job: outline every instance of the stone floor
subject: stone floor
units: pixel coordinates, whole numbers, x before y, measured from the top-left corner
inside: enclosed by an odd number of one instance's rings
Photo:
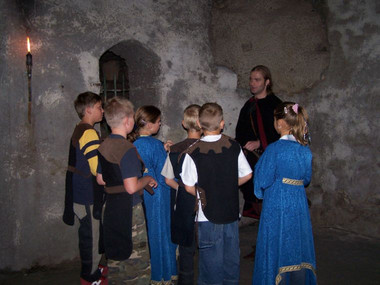
[[[317,262],[318,285],[369,285],[380,284],[380,240],[361,236],[355,234],[340,230],[328,228],[315,228],[314,233]],[[22,272],[0,272],[0,285],[14,285],[29,284],[48,285],[79,284],[79,261],[72,261],[58,266],[37,268]],[[252,252],[252,245],[256,239],[258,224],[251,221],[243,220],[243,224],[240,229],[241,251],[241,280],[240,284],[251,284],[252,273],[253,269],[253,259],[246,259],[245,256]]]

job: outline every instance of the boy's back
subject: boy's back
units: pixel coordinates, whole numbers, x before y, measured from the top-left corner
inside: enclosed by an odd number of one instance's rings
[[[239,284],[240,265],[239,234],[238,226],[239,210],[238,187],[249,179],[252,171],[238,143],[232,139],[220,133],[224,129],[223,110],[217,103],[206,103],[200,109],[198,122],[202,129],[204,136],[201,140],[190,147],[186,153],[183,164],[181,176],[187,192],[191,193],[199,198],[197,219],[198,225],[199,269],[198,284]]]
[[[197,183],[199,189],[204,191],[206,199],[206,204],[203,211],[207,219],[212,222],[219,224],[230,223],[237,220],[239,216],[238,183],[239,174],[238,171],[238,159],[240,152],[240,147],[238,143],[229,137],[222,135],[217,136],[207,136],[192,146],[187,152],[194,162],[196,166],[198,179]]]

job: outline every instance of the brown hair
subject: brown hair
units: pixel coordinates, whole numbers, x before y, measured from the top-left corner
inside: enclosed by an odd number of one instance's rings
[[[197,121],[199,118],[199,112],[201,108],[202,107],[196,104],[191,104],[193,105],[190,105],[184,110],[183,125],[185,129],[189,131],[190,130],[200,131],[201,130],[197,123]]]
[[[97,94],[88,91],[83,93],[79,94],[74,102],[74,106],[77,113],[80,119],[84,118],[85,113],[85,109],[88,107],[92,107],[97,103],[102,101],[101,97]]]
[[[122,121],[125,117],[129,117],[133,116],[134,111],[133,110],[133,104],[128,100],[124,98],[114,97],[113,98],[107,101],[104,108],[104,112],[107,123],[111,128],[117,127]]]
[[[223,119],[223,111],[221,107],[221,106],[216,103],[205,103],[201,108],[199,112],[199,121],[202,129],[206,130],[207,131],[214,131],[218,129],[220,125],[220,123]]]
[[[128,136],[128,140],[132,141],[132,142],[136,140],[138,138],[139,134],[139,130],[149,123],[155,123],[161,115],[161,111],[156,107],[152,105],[146,105],[140,107],[136,110],[134,118],[135,120],[135,128]]]
[[[279,104],[274,111],[274,117],[276,120],[283,119],[287,123],[290,128],[290,134],[294,135],[297,141],[303,145],[307,145],[309,142],[309,135],[307,122],[308,118],[307,112],[304,108],[293,102],[284,102]],[[296,104],[298,108],[296,113],[293,108]]]
[[[272,91],[272,86],[273,86],[272,82],[272,78],[271,73],[268,67],[267,67],[263,65],[258,65],[254,67],[253,67],[251,71],[251,73],[255,71],[257,71],[261,73],[264,79],[264,83],[267,80],[269,80],[269,84],[267,85],[266,90],[269,93],[273,92]]]

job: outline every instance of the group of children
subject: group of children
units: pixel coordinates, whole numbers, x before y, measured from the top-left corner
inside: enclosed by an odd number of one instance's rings
[[[115,97],[106,102],[104,108],[105,118],[112,132],[102,143],[93,125],[102,120],[103,112],[101,98],[96,94],[88,92],[79,95],[74,104],[81,121],[75,129],[71,140],[66,183],[64,222],[73,226],[75,215],[79,221],[79,245],[81,261],[81,284],[129,284],[173,284],[177,278],[177,284],[194,284],[194,254],[197,247],[199,254],[198,284],[239,284],[240,268],[240,257],[238,224],[239,218],[239,187],[251,178],[252,171],[239,144],[234,140],[222,134],[224,124],[222,108],[216,103],[207,103],[202,106],[191,105],[185,109],[182,125],[187,130],[187,139],[174,145],[169,141],[165,144],[153,137],[161,127],[161,112],[156,106],[141,106],[134,114],[133,106],[128,100]],[[255,193],[260,198],[264,198],[262,217],[259,230],[253,284],[283,284],[292,281],[309,280],[311,285],[315,279],[315,260],[310,220],[304,188],[311,178],[311,154],[304,136],[307,132],[307,115],[303,108],[293,103],[284,103],[276,109],[275,118],[276,129],[282,136],[281,140],[268,147],[255,170]],[[178,246],[179,273],[177,269],[176,251]],[[278,250],[278,246],[284,246],[284,251]],[[294,223],[299,231],[294,233]],[[95,233],[99,227],[99,238]]]

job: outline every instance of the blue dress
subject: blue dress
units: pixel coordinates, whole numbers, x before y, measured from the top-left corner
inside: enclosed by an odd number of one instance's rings
[[[255,168],[254,181],[254,192],[259,199],[263,199],[263,204],[256,246],[253,280],[253,285],[294,284],[316,284],[316,265],[312,229],[306,194],[304,186],[310,183],[312,171],[312,155],[309,147],[303,146],[294,140],[294,136],[287,136],[288,139],[281,139],[269,145],[259,160]]]
[[[145,165],[146,169],[144,175],[150,175],[158,182],[158,186],[154,190],[155,194],[151,195],[144,190],[144,202],[146,209],[146,214],[149,244],[151,260],[151,279],[153,284],[164,284],[177,275],[176,254],[176,245],[171,242],[170,225],[170,187],[166,185],[164,177],[160,174],[167,156],[166,152],[161,141],[149,136],[144,136],[138,138],[134,143]]]

